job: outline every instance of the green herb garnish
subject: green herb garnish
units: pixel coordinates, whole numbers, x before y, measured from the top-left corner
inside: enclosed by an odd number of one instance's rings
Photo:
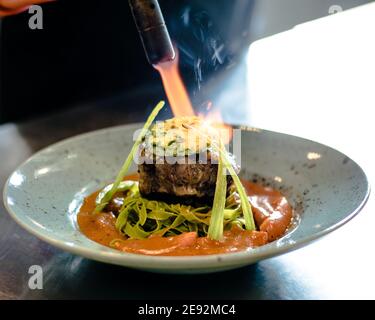
[[[241,205],[245,222],[245,226],[247,230],[256,230],[252,209],[247,195],[245,190],[238,176],[230,162],[228,158],[228,156],[225,150],[221,152],[224,164],[224,165],[231,175],[238,193],[240,198]]]
[[[224,212],[226,200],[227,187],[226,170],[221,152],[219,158],[218,168],[216,181],[216,185],[211,215],[211,219],[208,231],[208,236],[212,239],[217,240],[221,240],[223,236],[224,226]]]
[[[151,113],[136,140],[131,150],[120,171],[110,191],[106,193],[101,202],[95,209],[95,213],[101,212],[106,206],[112,198],[116,192],[121,182],[126,175],[133,160],[138,148],[147,132],[152,123],[162,108],[164,107],[165,103],[164,101],[160,101]]]

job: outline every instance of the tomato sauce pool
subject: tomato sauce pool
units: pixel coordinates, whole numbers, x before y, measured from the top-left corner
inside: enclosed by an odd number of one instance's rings
[[[181,256],[204,255],[223,253],[236,252],[260,246],[277,239],[284,235],[291,223],[293,214],[292,208],[285,197],[278,191],[269,187],[266,187],[244,180],[242,182],[247,192],[251,203],[255,221],[257,227],[257,231],[249,231],[236,227],[224,232],[224,238],[220,241],[212,240],[206,237],[198,237],[195,232],[188,232],[177,236],[169,237],[163,237],[155,236],[144,240],[128,239],[119,232],[115,227],[116,217],[110,213],[93,213],[95,208],[95,202],[98,192],[93,193],[85,199],[77,218],[78,224],[82,232],[90,239],[98,243],[126,252],[140,254],[159,256]],[[127,176],[126,180],[137,180],[137,175]]]

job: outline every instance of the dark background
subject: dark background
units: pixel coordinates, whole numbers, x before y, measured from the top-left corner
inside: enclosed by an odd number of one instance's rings
[[[43,5],[44,23],[44,30],[32,30],[27,26],[30,16],[27,12],[3,19],[0,25],[0,122],[23,120],[40,114],[95,101],[114,100],[121,101],[121,95],[130,91],[163,93],[157,72],[147,63],[128,5],[127,1],[109,0],[60,0],[54,3]],[[210,90],[206,88],[210,78],[214,77],[219,79],[224,71],[229,72],[235,66],[240,64],[242,56],[252,41],[290,28],[299,23],[327,15],[330,5],[339,4],[345,9],[365,3],[370,0],[286,0],[282,1],[274,0],[159,0],[172,37],[180,48],[182,73],[189,89],[194,103],[197,107],[210,98]]]

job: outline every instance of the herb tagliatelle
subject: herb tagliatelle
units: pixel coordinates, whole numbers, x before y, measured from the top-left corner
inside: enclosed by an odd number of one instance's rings
[[[165,236],[171,236],[180,234],[186,232],[197,232],[199,236],[207,236],[210,225],[212,209],[207,206],[196,208],[189,206],[178,204],[168,204],[161,201],[149,200],[141,197],[138,187],[138,182],[134,181],[123,181],[119,186],[117,197],[123,197],[123,203],[120,209],[116,222],[116,229],[126,236],[133,239],[145,239],[152,235]],[[229,194],[225,201],[225,207],[222,218],[224,223],[224,227],[229,229],[233,224],[244,226],[245,222],[242,216],[242,209],[238,195],[232,187]],[[97,200],[98,204],[112,186],[111,184],[99,194]]]

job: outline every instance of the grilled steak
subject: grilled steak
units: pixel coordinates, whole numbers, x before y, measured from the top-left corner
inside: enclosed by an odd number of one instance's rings
[[[215,191],[218,167],[216,154],[210,150],[210,145],[204,144],[194,140],[199,134],[194,131],[188,142],[187,133],[192,126],[200,125],[198,118],[194,118],[172,119],[156,126],[152,130],[152,136],[141,145],[140,154],[149,161],[145,161],[138,166],[139,178],[139,187],[141,195],[146,198],[151,199],[160,200],[171,203],[178,203],[196,206],[207,205],[212,205]],[[176,150],[182,150],[183,154],[176,157]],[[232,184],[232,179],[228,175],[228,187]],[[175,161],[170,161],[171,155],[175,155]],[[168,132],[161,134],[163,139],[160,138],[160,132]],[[174,149],[167,149],[176,144]],[[159,133],[159,137],[155,139],[156,133]],[[148,151],[147,147],[152,149],[152,152]],[[190,160],[194,160],[192,164]]]

